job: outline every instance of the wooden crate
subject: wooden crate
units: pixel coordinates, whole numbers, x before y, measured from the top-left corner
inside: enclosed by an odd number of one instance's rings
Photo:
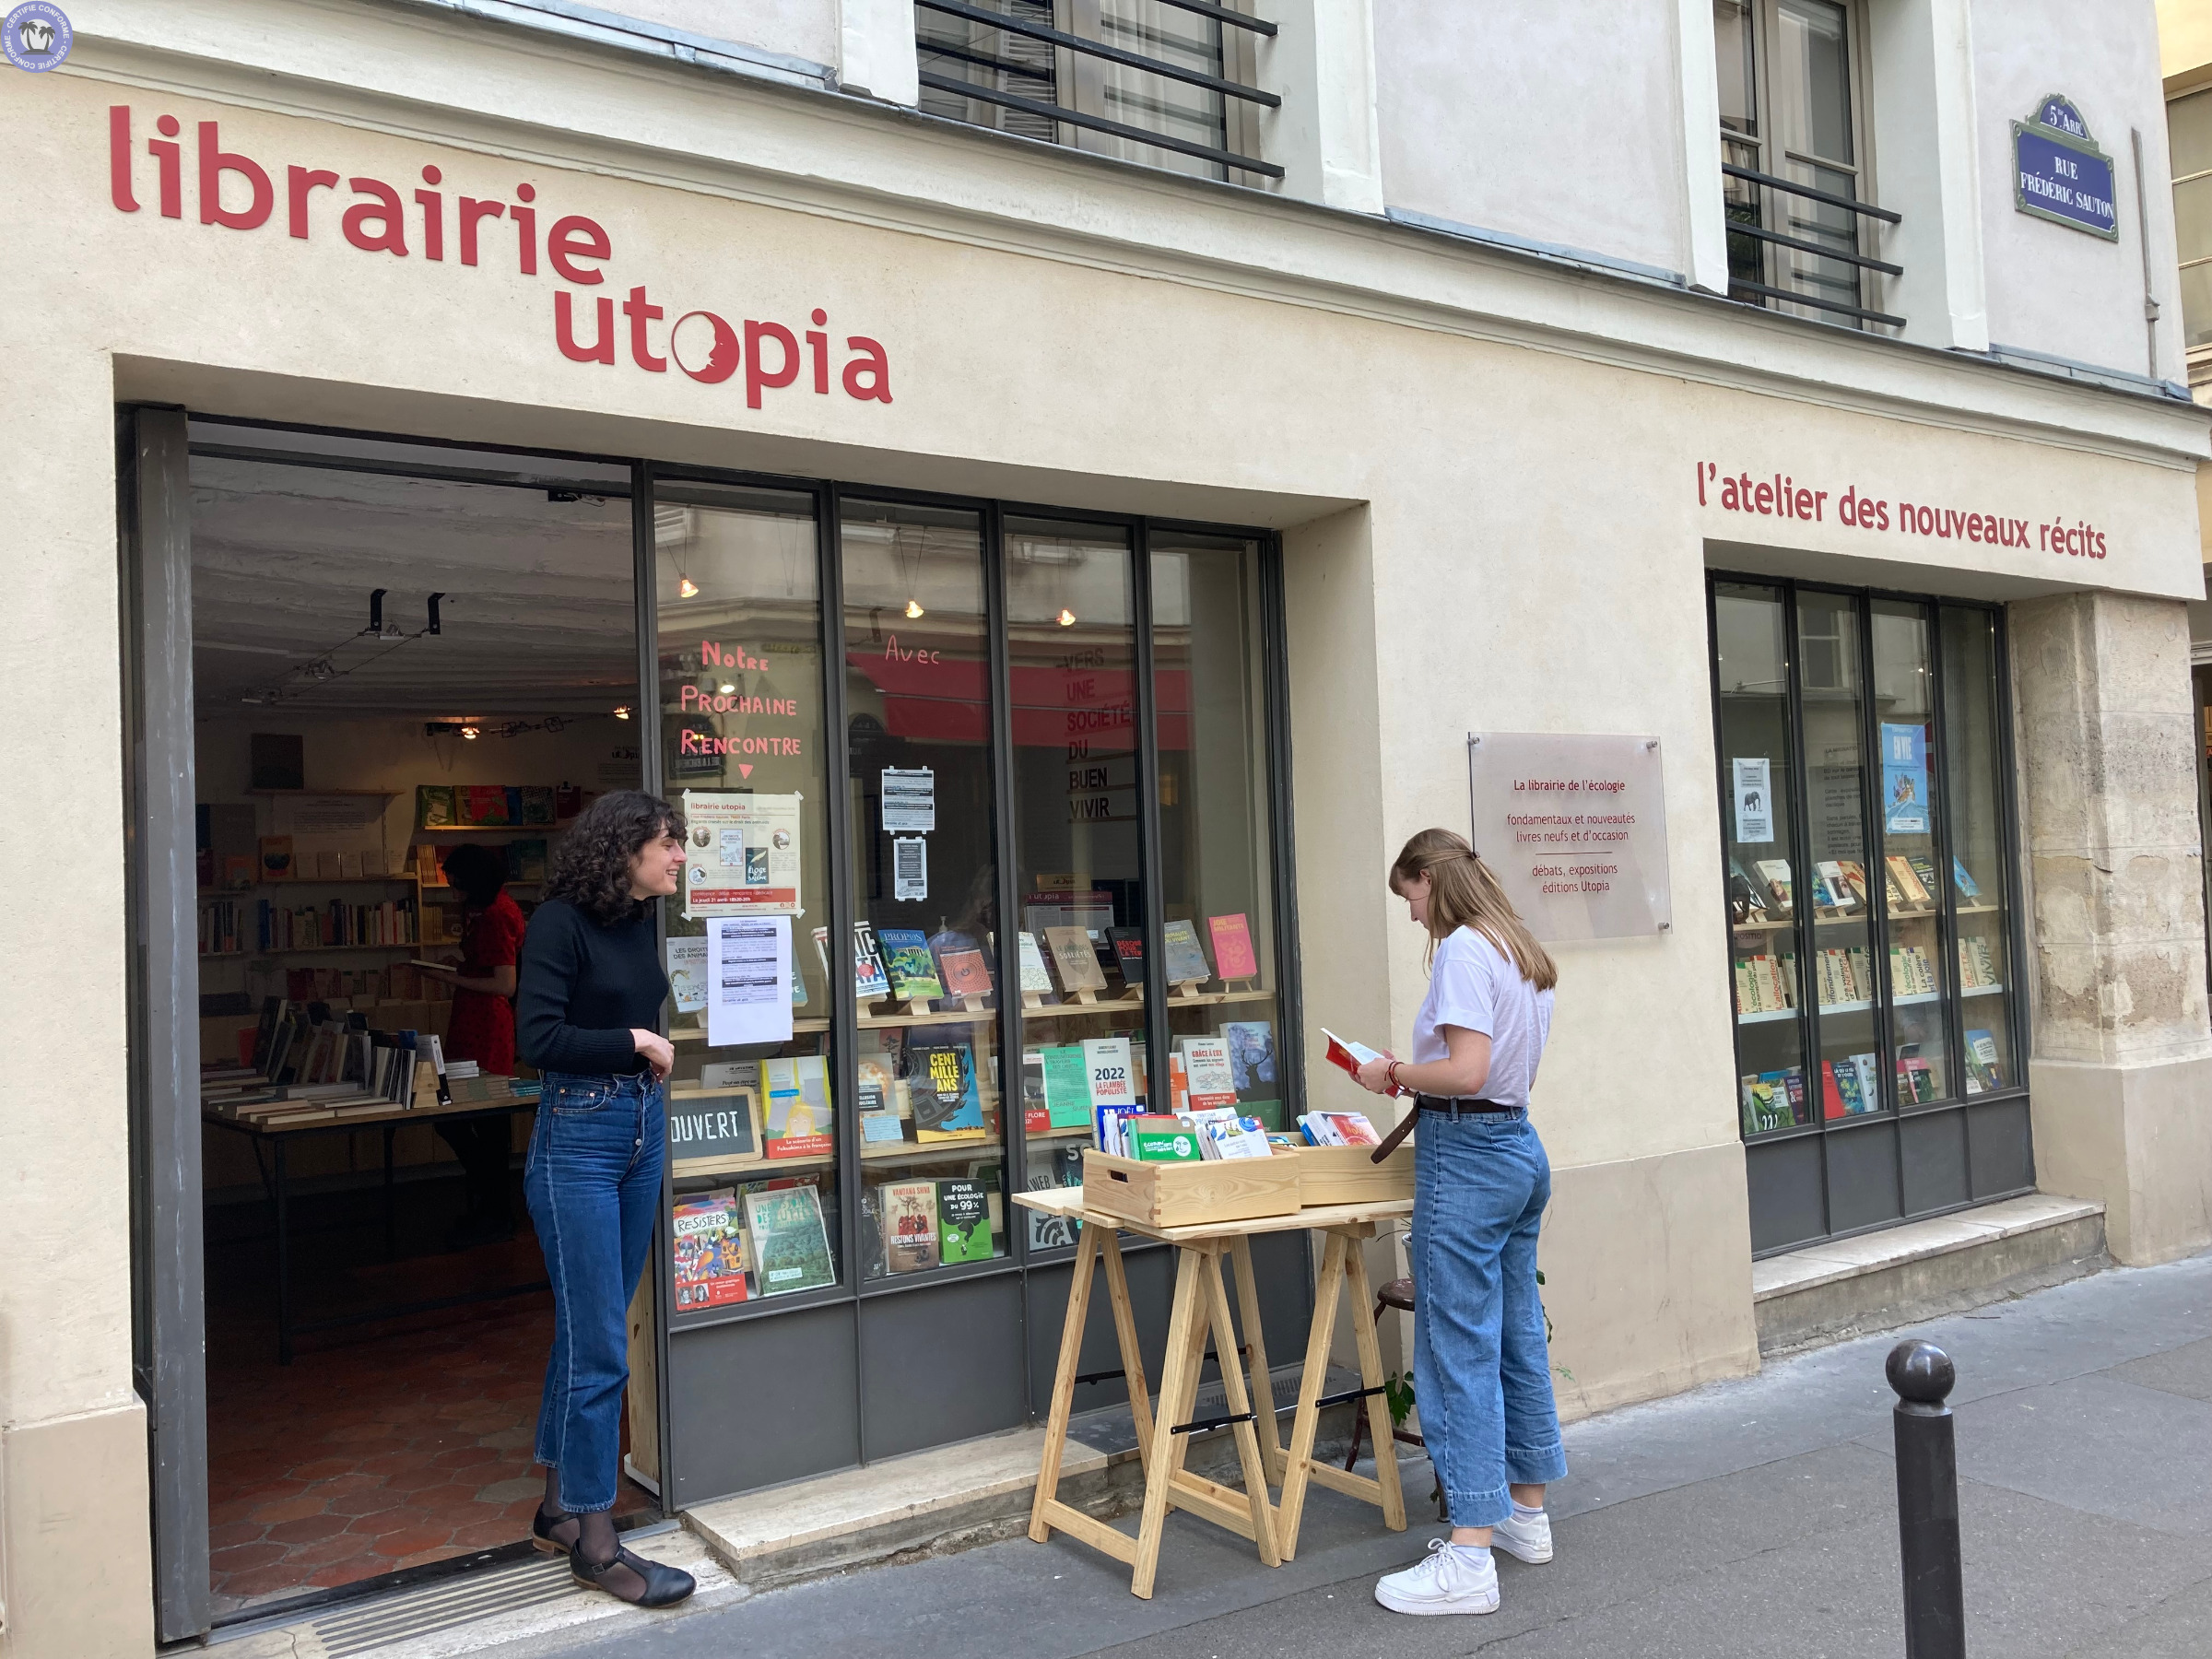
[[[1373,1162],[1371,1147],[1305,1147],[1288,1155],[1300,1168],[1302,1204],[1306,1206],[1352,1204],[1412,1198],[1415,1185],[1415,1147],[1408,1142],[1400,1146],[1380,1165]]]
[[[1084,1155],[1084,1207],[1124,1218],[1151,1228],[1172,1228],[1290,1214],[1300,1208],[1299,1161],[1290,1157],[1179,1163],[1137,1161],[1087,1148]]]

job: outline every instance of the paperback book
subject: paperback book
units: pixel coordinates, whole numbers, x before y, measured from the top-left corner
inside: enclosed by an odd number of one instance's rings
[[[982,1181],[971,1179],[947,1179],[935,1182],[940,1260],[946,1264],[987,1260],[994,1254],[994,1231],[991,1220],[990,1191]]]
[[[994,986],[982,951],[971,948],[943,951],[938,957],[938,968],[946,995],[956,997],[989,995]]]
[[[918,1001],[945,996],[945,989],[936,972],[925,935],[917,929],[888,928],[878,930],[893,996],[904,1001]]]
[[[877,1188],[881,1195],[887,1268],[893,1274],[917,1271],[939,1265],[937,1183],[931,1181],[888,1182]]]
[[[1052,1046],[1037,1052],[1041,1065],[1041,1080],[1050,1127],[1055,1129],[1082,1128],[1092,1124],[1093,1102],[1090,1090],[1087,1055],[1081,1043]]]
[[[924,1144],[985,1138],[986,1132],[971,1046],[964,1041],[929,1041],[908,1043],[910,1100],[918,1141]]]
[[[1117,926],[1107,930],[1109,942],[1112,950],[1117,969],[1125,989],[1141,989],[1144,983],[1144,936],[1141,929]]]
[[[818,1190],[809,1183],[784,1188],[745,1192],[744,1206],[752,1255],[763,1297],[831,1286],[836,1280]]]
[[[1026,930],[1018,934],[1020,966],[1020,989],[1025,994],[1050,995],[1054,988],[1035,935]]]
[[[1225,982],[1257,979],[1259,972],[1246,914],[1241,912],[1229,915],[1209,917],[1208,925],[1219,976]]]
[[[1163,933],[1163,958],[1166,980],[1171,983],[1201,982],[1212,977],[1211,970],[1199,941],[1194,922],[1189,919],[1167,921]]]
[[[1095,992],[1106,989],[1107,980],[1099,964],[1088,933],[1081,927],[1056,927],[1044,928],[1044,944],[1064,994],[1070,995],[1084,990]]]
[[[760,1070],[767,1099],[763,1149],[770,1159],[825,1156],[833,1151],[831,1102],[826,1059],[819,1054],[760,1061]]]
[[[677,1310],[681,1313],[747,1300],[746,1234],[735,1191],[724,1189],[677,1201],[673,1211],[673,1273]]]

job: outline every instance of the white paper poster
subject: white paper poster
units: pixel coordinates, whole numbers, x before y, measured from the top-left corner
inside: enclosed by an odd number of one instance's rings
[[[886,832],[934,831],[935,825],[934,769],[911,769],[883,768],[881,774],[881,825]]]
[[[797,914],[800,909],[801,865],[800,843],[802,795],[685,791],[681,801],[688,827],[685,884],[686,917],[706,917],[747,914]]]
[[[707,1007],[708,940],[702,935],[670,936],[665,942],[666,964],[676,1012],[681,1014],[698,1014]]]
[[[928,894],[927,841],[920,836],[893,838],[894,898],[900,901],[926,900]]]
[[[1770,758],[1736,758],[1733,759],[1735,841],[1739,843],[1770,842],[1773,840]]]
[[[712,1047],[788,1042],[794,1030],[790,993],[792,930],[788,915],[747,917],[718,917],[711,921],[707,936],[708,1040]]]

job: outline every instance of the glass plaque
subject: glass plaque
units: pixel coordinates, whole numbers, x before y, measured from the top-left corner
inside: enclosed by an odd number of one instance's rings
[[[1547,942],[1650,935],[1672,926],[1662,758],[1658,738],[1638,735],[1486,733],[1468,736],[1473,844],[1537,937]]]

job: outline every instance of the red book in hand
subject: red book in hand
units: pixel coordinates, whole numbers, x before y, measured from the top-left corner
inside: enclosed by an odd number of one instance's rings
[[[1323,1033],[1327,1041],[1326,1059],[1357,1079],[1361,1066],[1369,1061],[1386,1057],[1363,1044],[1347,1041],[1323,1028]],[[1386,1092],[1400,1095],[1411,1092],[1399,1086]]]

